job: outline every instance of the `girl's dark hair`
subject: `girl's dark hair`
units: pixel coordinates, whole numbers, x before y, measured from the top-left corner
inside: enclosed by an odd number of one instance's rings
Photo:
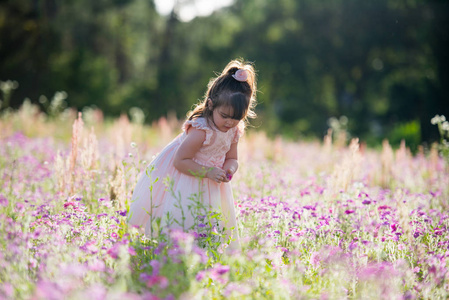
[[[240,120],[250,118],[255,118],[256,116],[254,109],[256,102],[255,96],[256,92],[256,75],[252,64],[239,59],[230,61],[220,75],[216,78],[212,78],[209,82],[207,91],[202,102],[199,103],[189,115],[188,119],[191,120],[200,117],[204,117],[208,120],[212,115],[213,108],[214,109],[224,105],[233,107],[233,114],[232,118]],[[247,79],[244,81],[238,81],[233,76],[239,69],[247,72]],[[210,98],[212,102],[212,109],[210,109],[207,103]]]

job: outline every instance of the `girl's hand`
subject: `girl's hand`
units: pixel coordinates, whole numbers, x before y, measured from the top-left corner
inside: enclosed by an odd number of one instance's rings
[[[226,180],[226,172],[222,169],[215,167],[214,167],[206,173],[206,177],[218,183],[220,183]]]
[[[235,173],[235,170],[232,168],[230,168],[226,170],[226,176],[224,182],[228,182],[231,181],[232,178]]]

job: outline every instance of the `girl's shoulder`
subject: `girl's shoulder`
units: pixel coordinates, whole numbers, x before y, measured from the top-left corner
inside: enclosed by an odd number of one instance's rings
[[[212,130],[212,129],[209,125],[206,119],[202,117],[201,117],[186,121],[185,122],[183,125],[183,131],[188,131],[191,127],[202,130],[206,130],[207,131]]]
[[[213,136],[213,130],[209,125],[206,119],[202,117],[201,117],[185,121],[182,128],[185,133],[188,133],[189,128],[193,128],[205,131],[206,135],[203,145],[207,145],[210,144],[212,136]]]

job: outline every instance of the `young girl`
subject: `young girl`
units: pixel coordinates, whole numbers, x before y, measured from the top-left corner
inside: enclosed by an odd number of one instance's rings
[[[149,165],[144,173],[140,178],[133,193],[128,222],[132,225],[145,226],[145,234],[150,235],[153,220],[160,218],[162,228],[181,228],[185,230],[195,230],[194,226],[206,216],[199,213],[197,201],[211,210],[217,210],[222,213],[223,220],[219,223],[225,232],[226,236],[231,238],[230,249],[235,249],[239,247],[239,238],[237,228],[232,190],[230,182],[238,167],[237,144],[244,131],[244,120],[248,117],[256,117],[254,112],[256,87],[255,72],[252,65],[239,60],[233,60],[226,66],[221,74],[210,81],[203,102],[196,106],[183,126],[183,132],[168,145],[163,150]],[[165,179],[168,175],[170,184]]]

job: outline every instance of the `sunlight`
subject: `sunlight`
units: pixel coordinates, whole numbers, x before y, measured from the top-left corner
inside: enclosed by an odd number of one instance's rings
[[[187,22],[193,19],[198,16],[205,16],[209,15],[220,8],[228,6],[232,4],[233,0],[197,0],[178,5],[180,6],[179,12],[179,16],[182,21]],[[155,0],[156,8],[160,14],[164,15],[168,15],[172,10],[176,0]]]

